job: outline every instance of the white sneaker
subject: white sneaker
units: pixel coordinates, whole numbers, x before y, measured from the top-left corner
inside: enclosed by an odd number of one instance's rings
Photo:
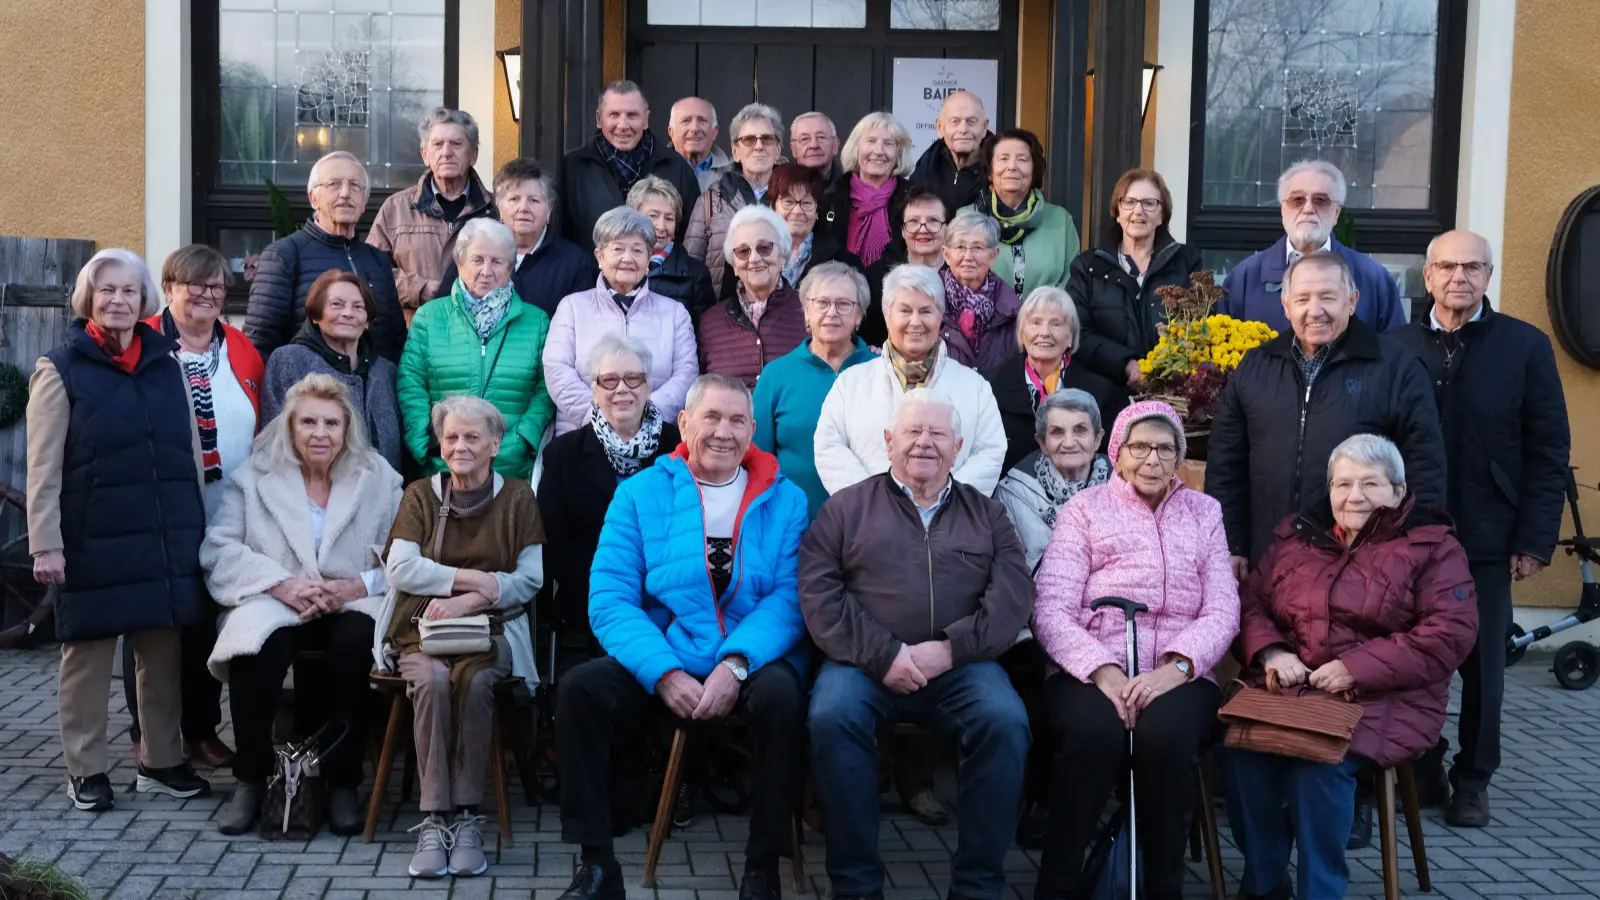
[[[487,871],[488,865],[483,848],[484,844],[479,824],[485,821],[484,817],[472,815],[463,811],[458,819],[449,827],[451,850],[449,861],[449,873],[456,876],[477,876]]]

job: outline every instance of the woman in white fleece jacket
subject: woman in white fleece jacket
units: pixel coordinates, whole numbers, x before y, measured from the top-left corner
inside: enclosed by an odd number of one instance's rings
[[[883,296],[888,338],[880,358],[842,371],[824,402],[814,439],[816,471],[830,494],[890,468],[884,431],[890,426],[898,397],[913,387],[933,388],[950,397],[956,405],[961,442],[951,476],[991,496],[1000,478],[1006,446],[1004,430],[990,385],[978,372],[949,358],[940,336],[945,307],[945,289],[937,272],[928,266],[904,265],[892,269],[884,281]]]

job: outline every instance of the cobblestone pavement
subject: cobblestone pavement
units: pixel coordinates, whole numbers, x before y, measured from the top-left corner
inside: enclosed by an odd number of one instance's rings
[[[192,898],[199,900],[316,900],[494,898],[553,900],[568,883],[574,847],[560,843],[557,811],[524,806],[513,783],[514,843],[500,848],[492,824],[485,830],[492,869],[482,878],[432,882],[407,878],[406,868],[414,843],[405,831],[418,817],[397,812],[398,777],[375,843],[323,834],[308,843],[271,843],[252,836],[224,838],[210,821],[232,786],[231,775],[214,778],[218,797],[188,801],[134,794],[120,689],[112,697],[113,782],[119,790],[117,810],[96,816],[69,808],[56,722],[54,649],[0,655],[0,852],[53,859],[101,896],[121,900]],[[1506,705],[1505,763],[1491,793],[1496,824],[1488,830],[1449,830],[1437,810],[1426,811],[1425,833],[1435,893],[1451,900],[1520,897],[1600,897],[1600,691],[1573,694],[1558,687],[1540,658],[1532,656],[1511,672]],[[619,840],[618,849],[630,882],[628,900],[735,900],[746,821],[702,815],[694,826],[674,834],[663,856],[657,891],[638,887],[645,843],[643,828]],[[929,829],[897,811],[885,814],[880,845],[890,878],[887,900],[943,900],[955,829]],[[1351,897],[1382,897],[1381,866],[1376,848],[1353,854]],[[1037,855],[1014,850],[1010,858],[1008,900],[1031,898]],[[804,846],[812,896],[826,897],[821,841],[814,833]],[[1210,897],[1203,864],[1190,863],[1189,898]],[[1239,860],[1222,828],[1230,898],[1237,889]],[[1402,827],[1402,890],[1419,896]]]

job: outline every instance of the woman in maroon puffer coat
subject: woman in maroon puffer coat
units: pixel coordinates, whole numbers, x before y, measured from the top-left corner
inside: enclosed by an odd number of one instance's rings
[[[1297,899],[1343,898],[1349,881],[1345,850],[1354,814],[1357,770],[1368,761],[1385,768],[1435,745],[1444,724],[1451,676],[1473,647],[1478,624],[1476,598],[1466,556],[1445,513],[1420,508],[1406,495],[1402,457],[1393,442],[1375,435],[1355,435],[1336,447],[1329,462],[1329,500],[1280,524],[1276,540],[1242,588],[1240,641],[1246,663],[1245,681],[1260,686],[1269,667],[1285,687],[1301,685],[1332,693],[1352,691],[1364,711],[1344,763],[1323,764],[1249,751],[1219,750],[1232,827],[1245,859],[1241,897],[1289,897],[1286,878],[1291,842],[1299,847]]]

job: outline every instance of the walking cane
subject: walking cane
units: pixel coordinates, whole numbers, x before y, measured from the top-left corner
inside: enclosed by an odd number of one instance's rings
[[[1138,867],[1139,851],[1135,797],[1135,784],[1132,760],[1134,745],[1134,733],[1131,727],[1128,731],[1128,745],[1129,757],[1127,822],[1129,850],[1129,900],[1138,900]],[[1104,597],[1091,601],[1090,610],[1097,610],[1107,606],[1115,606],[1123,611],[1125,618],[1125,630],[1127,674],[1130,679],[1139,675],[1135,620],[1136,614],[1148,611],[1148,607],[1130,600],[1118,597]]]

